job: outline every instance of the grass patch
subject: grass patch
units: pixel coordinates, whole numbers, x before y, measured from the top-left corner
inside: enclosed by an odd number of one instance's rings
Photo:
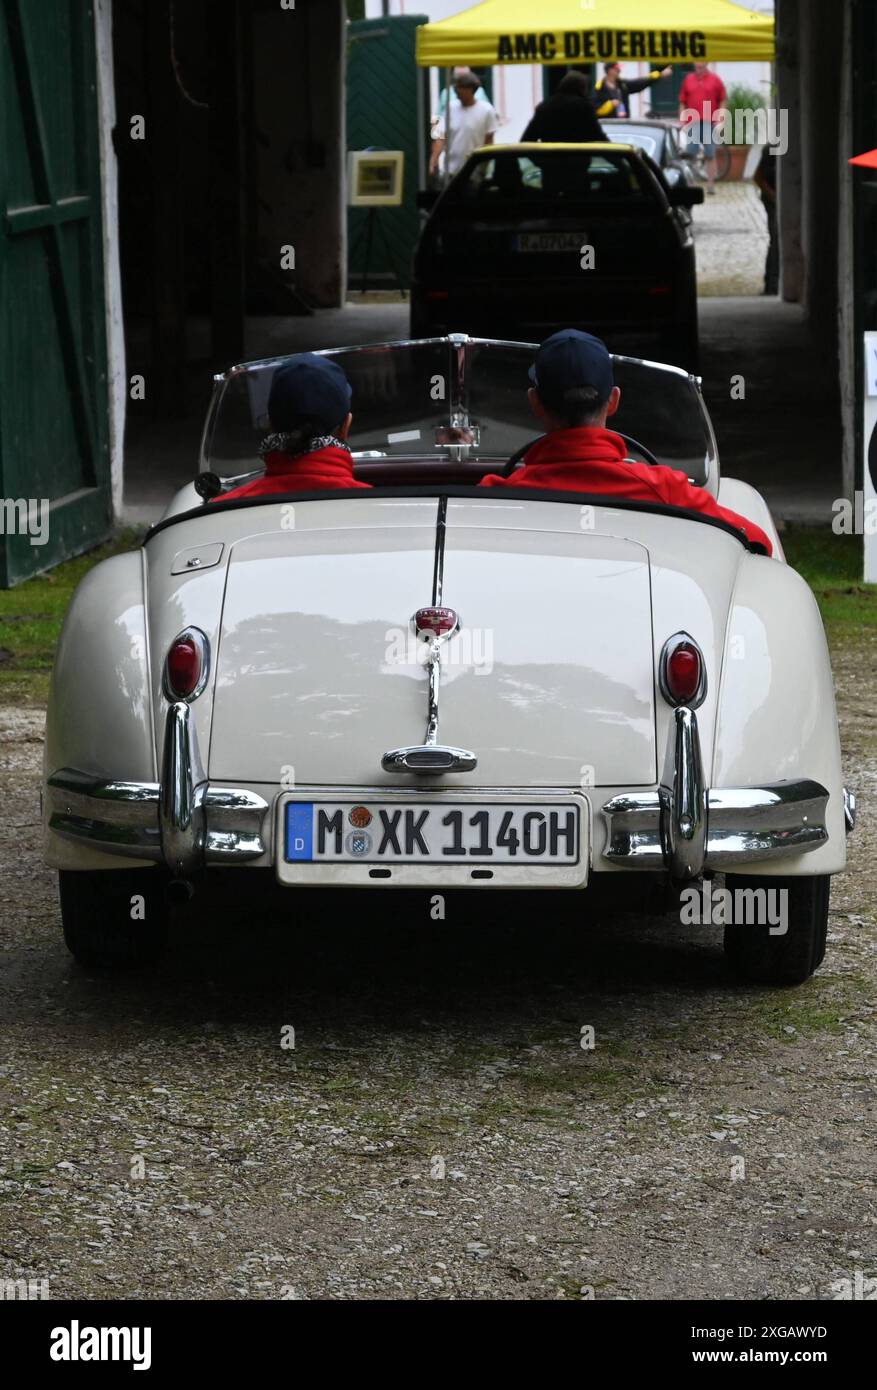
[[[143,534],[142,530],[123,529],[102,546],[8,590],[0,590],[0,704],[42,705],[47,699],[49,677],[64,615],[76,586],[88,571],[103,559],[139,546]]]
[[[783,991],[747,1000],[747,1015],[760,1031],[773,1038],[786,1043],[815,1038],[825,1034],[837,1036],[843,1033],[867,993],[867,981],[862,975],[856,974],[834,981],[817,977],[805,987],[793,993]]]
[[[877,628],[877,586],[865,585],[862,579],[863,568],[862,541],[860,537],[836,535],[828,528],[791,527],[781,537],[788,562],[807,580],[816,595],[829,638],[861,636],[865,630]]]

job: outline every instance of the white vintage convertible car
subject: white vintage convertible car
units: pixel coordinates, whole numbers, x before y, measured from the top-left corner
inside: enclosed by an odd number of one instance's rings
[[[623,404],[614,421],[632,456],[671,465],[766,531],[775,549],[769,559],[731,525],[659,504],[524,488],[478,489],[481,475],[513,470],[536,429],[525,399],[534,345],[451,337],[333,351],[352,383],[356,475],[373,489],[222,500],[222,492],[257,474],[274,359],[239,365],[217,378],[204,432],[200,476],[175,496],[139,550],[103,561],[84,578],[69,608],[57,654],[48,709],[43,806],[47,862],[59,871],[64,936],[75,957],[90,965],[150,961],[163,949],[171,906],[222,870],[247,875],[254,891],[270,877],[294,900],[304,885],[325,893],[328,921],[338,889],[482,892],[497,888],[580,891],[584,924],[593,890],[664,884],[675,890],[725,874],[725,954],[737,973],[754,982],[802,982],[824,956],[830,876],[842,870],[855,806],[842,781],[832,679],[821,619],[809,586],[788,566],[764,499],[747,484],[720,476],[716,443],[697,379],[674,367],[615,357]],[[757,909],[771,888],[783,894],[783,927]]]

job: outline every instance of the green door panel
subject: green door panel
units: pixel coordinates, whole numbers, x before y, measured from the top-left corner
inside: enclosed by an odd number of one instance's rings
[[[0,585],[9,586],[102,540],[112,527],[100,174],[93,6],[85,0],[0,0],[0,503]],[[31,544],[40,537],[22,532],[20,499],[48,504],[48,533],[44,544]]]
[[[400,207],[377,209],[369,263],[369,281],[374,285],[410,285],[412,255],[419,235],[420,219],[416,204],[421,166],[425,167],[429,145],[430,108],[427,70],[417,68],[414,58],[417,26],[427,22],[425,16],[414,15],[384,19],[356,21],[349,26],[347,77],[347,149],[354,150],[369,148],[401,150],[405,153],[404,200]],[[365,264],[368,210],[353,208],[348,210],[349,272],[353,289],[358,289]]]

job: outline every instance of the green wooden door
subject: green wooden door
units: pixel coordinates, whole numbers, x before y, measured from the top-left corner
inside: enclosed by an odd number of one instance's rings
[[[0,583],[4,588],[91,546],[109,533],[112,515],[108,442],[108,406],[94,16],[89,0],[0,0],[0,537]]]
[[[655,84],[647,93],[646,100],[656,115],[663,117],[676,117],[679,110],[679,92],[685,77],[694,70],[693,64],[673,64],[673,71],[671,77]],[[660,67],[659,62],[654,67]]]
[[[371,148],[402,150],[405,156],[403,205],[376,210],[370,249],[368,244],[367,211],[357,207],[348,210],[348,263],[352,289],[359,289],[369,250],[369,283],[373,286],[410,286],[413,253],[419,234],[421,222],[415,199],[429,150],[428,70],[418,68],[414,61],[417,27],[427,21],[423,14],[350,23],[347,70],[347,150]]]

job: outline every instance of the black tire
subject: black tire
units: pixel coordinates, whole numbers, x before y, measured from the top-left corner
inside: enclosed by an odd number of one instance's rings
[[[795,985],[805,982],[822,962],[825,954],[829,904],[830,878],[826,875],[811,877],[770,877],[726,875],[725,884],[735,905],[735,921],[725,926],[724,948],[727,961],[736,974],[753,983],[780,985]],[[744,900],[735,898],[737,890],[772,889],[787,893],[785,908],[787,931],[781,935],[771,935],[769,922],[745,922],[746,908]]]
[[[106,969],[135,968],[155,964],[163,954],[167,939],[168,909],[165,897],[166,877],[159,868],[142,870],[59,871],[59,886],[63,932],[67,947],[79,963],[89,968]]]

